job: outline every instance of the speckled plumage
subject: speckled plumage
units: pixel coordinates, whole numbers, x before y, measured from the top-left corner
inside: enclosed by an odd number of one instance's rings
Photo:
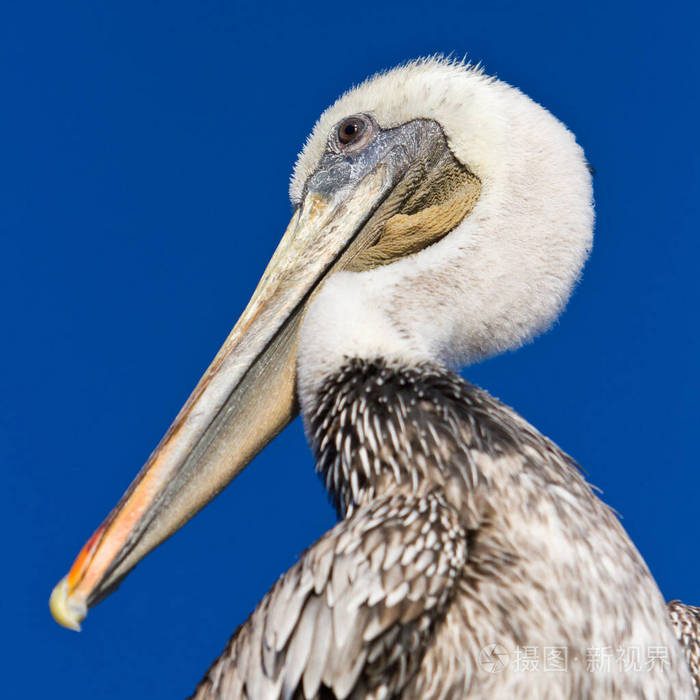
[[[677,600],[668,602],[668,607],[674,632],[682,646],[693,677],[693,685],[696,694],[700,697],[700,607],[686,605]]]
[[[280,579],[209,671],[196,692],[195,698],[644,698],[694,698],[690,673],[660,594],[641,557],[612,512],[594,494],[570,458],[507,407],[438,365],[407,367],[355,358],[323,383],[314,410],[304,416],[321,475],[342,518],[338,525],[302,556],[298,564]],[[628,649],[666,649],[665,663],[639,672],[626,672],[617,663],[607,672],[587,667],[592,648]],[[566,648],[568,673],[514,667],[520,649]],[[497,643],[509,654],[510,663],[499,672],[489,672],[483,653]],[[676,630],[690,618],[672,608]]]

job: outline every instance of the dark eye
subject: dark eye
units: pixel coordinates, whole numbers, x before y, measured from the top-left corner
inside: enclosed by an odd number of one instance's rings
[[[365,124],[363,120],[357,117],[351,117],[341,122],[338,128],[338,140],[340,144],[344,146],[352,143],[358,139],[365,130]]]

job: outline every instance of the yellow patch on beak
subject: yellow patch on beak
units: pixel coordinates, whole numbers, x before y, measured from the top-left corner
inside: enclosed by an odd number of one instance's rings
[[[473,209],[481,193],[481,181],[447,151],[445,157],[400,208],[399,212],[388,218],[378,230],[376,242],[362,250],[352,262],[348,269],[359,271],[391,263],[400,258],[418,252],[441,239],[456,227]]]

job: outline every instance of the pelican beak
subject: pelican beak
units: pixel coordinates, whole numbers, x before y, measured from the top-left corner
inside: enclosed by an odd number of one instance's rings
[[[58,623],[78,631],[89,607],[106,597],[146,554],[171,535],[216,496],[298,413],[295,396],[295,366],[298,330],[306,308],[327,277],[340,268],[359,270],[385,263],[392,256],[411,253],[417,244],[412,235],[414,217],[424,216],[416,202],[434,202],[436,197],[426,197],[425,184],[432,172],[437,183],[444,183],[447,172],[452,177],[456,167],[436,122],[420,120],[386,131],[374,125],[376,137],[369,146],[354,154],[328,152],[307,181],[303,198],[243,314],[161,442],[114,509],[81,550],[71,568],[51,593],[50,610]]]
[[[246,309],[157,448],[111,513],[82,548],[68,574],[53,589],[49,607],[58,624],[78,631],[89,607],[102,600],[145,555],[171,535],[220,492],[297,414],[294,385],[297,333],[305,307],[323,280],[335,269],[342,268],[351,257],[359,234],[405,170],[405,159],[399,151],[368,170],[351,188],[309,190],[296,210],[283,237]]]

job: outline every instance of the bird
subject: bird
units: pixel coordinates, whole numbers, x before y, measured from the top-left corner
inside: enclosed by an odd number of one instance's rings
[[[592,246],[594,218],[591,168],[573,134],[547,110],[515,88],[467,62],[433,55],[379,73],[346,92],[320,116],[296,162],[290,185],[292,219],[242,316],[151,457],[51,594],[50,609],[59,624],[78,630],[89,609],[113,591],[135,564],[219,493],[298,413],[339,521],[275,583],[194,689],[194,698],[308,699],[461,698],[695,698],[700,676],[700,609],[674,601],[667,606],[645,562],[613,512],[592,490],[574,460],[512,409],[461,377],[457,370],[489,356],[519,347],[550,327],[570,298]]]

